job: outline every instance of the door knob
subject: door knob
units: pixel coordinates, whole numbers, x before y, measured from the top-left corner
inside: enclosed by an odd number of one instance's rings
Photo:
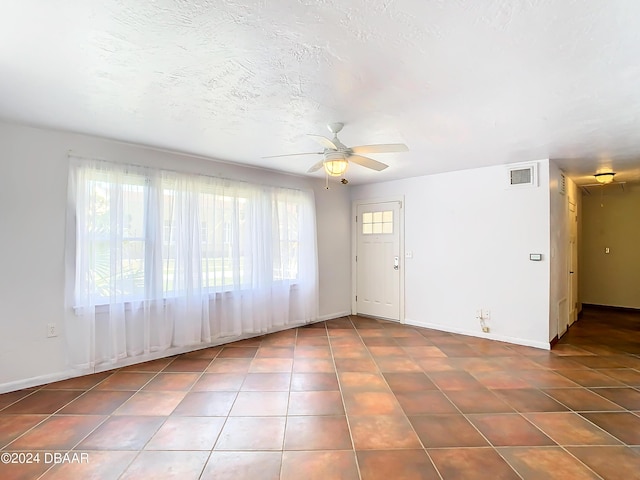
[[[399,256],[395,256],[394,259],[394,270],[398,270],[399,268]]]

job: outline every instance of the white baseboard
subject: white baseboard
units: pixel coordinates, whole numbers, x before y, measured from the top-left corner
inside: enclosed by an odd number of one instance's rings
[[[328,314],[322,315],[318,317],[318,322],[323,321],[335,319],[343,317],[350,316],[352,311],[348,310],[350,311],[346,311]]]
[[[405,317],[404,324],[414,326],[453,333],[499,341],[519,345],[532,347],[550,351],[550,344],[547,342],[540,342],[531,340],[491,333],[486,333],[466,330],[439,324],[434,324],[427,322],[416,321]]]
[[[0,394],[38,386],[80,376],[94,373],[92,369],[89,368],[85,369],[70,369],[59,372],[14,381],[0,384]]]
[[[161,351],[139,356],[125,358],[113,363],[105,363],[92,367],[69,369],[60,372],[28,378],[0,384],[0,394],[43,385],[76,377],[121,368],[132,365],[158,359],[207,348],[213,347],[258,336],[264,335],[266,333],[255,333],[243,335],[222,337],[208,344],[202,344],[197,346],[185,347],[176,347]],[[350,315],[349,311],[340,312],[322,315],[313,323],[344,317]],[[275,328],[268,333],[275,333],[279,331],[300,327],[306,324],[296,324]]]

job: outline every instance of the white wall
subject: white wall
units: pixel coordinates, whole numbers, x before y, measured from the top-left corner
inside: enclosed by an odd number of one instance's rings
[[[326,192],[322,181],[169,153],[88,136],[0,123],[0,263],[2,270],[0,277],[0,392],[63,378],[68,375],[66,364],[64,332],[56,338],[46,338],[46,324],[55,321],[62,330],[63,322],[64,246],[68,158],[68,150],[85,156],[159,167],[295,188],[311,188],[315,191],[317,215],[320,292],[320,315],[323,320],[347,314],[350,310],[350,201],[347,189],[335,187]]]
[[[580,210],[580,195],[576,185],[570,178],[565,178],[565,194],[560,194],[561,171],[552,160],[549,165],[550,225],[550,281],[549,340],[553,339],[559,332],[558,324],[561,317],[568,318],[570,301],[568,284],[569,280],[569,241],[570,235],[569,200],[576,205],[576,210]],[[559,308],[562,301],[566,301],[563,308]]]
[[[353,201],[405,195],[405,252],[413,251],[413,259],[405,259],[405,323],[545,348],[549,348],[549,262],[550,240],[549,161],[538,161],[539,187],[509,188],[506,166],[499,166],[446,173],[383,183],[352,187]],[[480,308],[491,309],[490,334],[483,334],[475,311]],[[534,262],[529,260],[529,253],[541,253],[544,261]]]

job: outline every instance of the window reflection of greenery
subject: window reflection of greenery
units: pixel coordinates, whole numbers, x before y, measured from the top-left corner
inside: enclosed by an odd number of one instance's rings
[[[87,213],[87,233],[91,238],[92,251],[90,257],[89,280],[97,296],[107,298],[145,297],[145,235],[147,183],[144,177],[128,176],[125,184],[110,183],[102,179],[99,171],[95,178],[87,183],[91,193],[90,209]],[[250,268],[245,259],[244,250],[247,233],[247,198],[206,193],[199,193],[200,223],[196,233],[200,242],[201,259],[195,270],[200,272],[200,280],[202,287],[213,291],[242,288],[250,274]],[[298,206],[286,201],[275,201],[272,206],[274,223],[277,222],[277,231],[274,235],[273,262],[273,280],[296,280],[298,272],[298,249],[299,243],[298,220]],[[174,213],[176,194],[171,189],[163,188],[162,257],[162,282],[165,295],[178,294],[173,291],[176,286],[176,262],[187,260],[177,258],[177,242],[185,240],[178,238],[181,226],[177,225]],[[120,226],[115,212],[122,212],[122,221]],[[116,285],[121,285],[121,289],[116,291]],[[113,242],[119,242],[112,250]]]

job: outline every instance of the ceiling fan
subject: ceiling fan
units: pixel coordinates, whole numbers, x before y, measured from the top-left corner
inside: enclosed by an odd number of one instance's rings
[[[326,126],[333,135],[333,140],[320,135],[307,134],[308,136],[325,148],[320,152],[313,152],[268,156],[262,158],[270,158],[305,155],[315,154],[323,156],[323,159],[311,166],[307,171],[309,174],[317,171],[324,167],[325,172],[330,176],[337,177],[344,174],[350,162],[378,171],[386,169],[388,165],[362,155],[372,153],[383,153],[404,152],[408,151],[408,147],[404,144],[385,144],[365,145],[350,147],[345,146],[337,137],[344,125],[343,123],[332,123]],[[342,183],[347,183],[344,179]]]

